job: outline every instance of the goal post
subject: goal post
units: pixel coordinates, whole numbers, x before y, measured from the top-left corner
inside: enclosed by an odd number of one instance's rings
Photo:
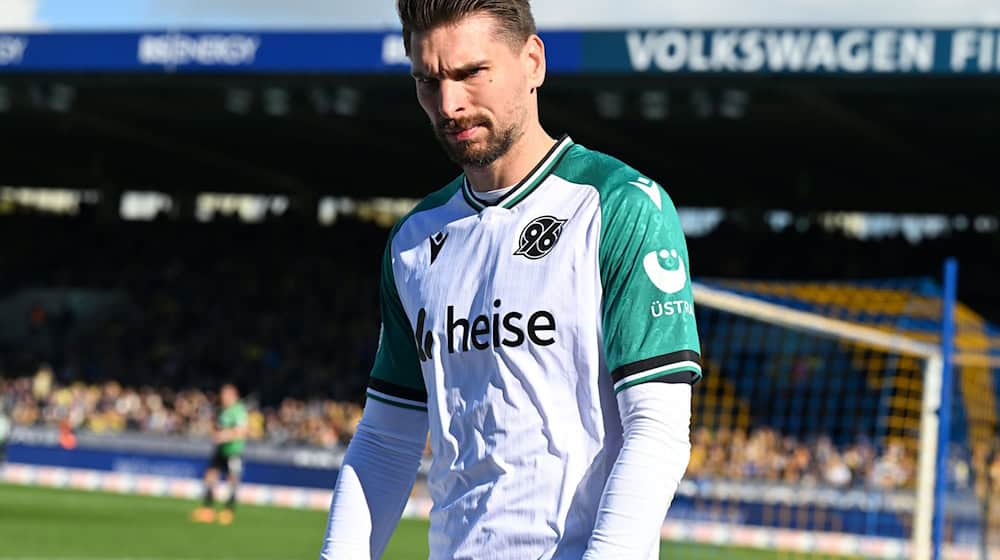
[[[955,332],[954,311],[957,295],[957,261],[953,258],[946,261],[944,267],[944,282],[942,298],[941,335],[941,351],[940,355],[941,371],[938,405],[940,412],[937,416],[938,424],[937,428],[938,436],[936,450],[932,528],[932,537],[930,551],[930,559],[941,560],[944,540],[945,514],[945,503],[947,492],[948,451],[951,432],[951,416],[954,387],[953,356]],[[921,560],[927,557],[921,554]]]
[[[726,545],[770,547],[796,552],[930,560],[933,550],[942,381],[944,362],[940,346],[926,336],[879,322],[880,305],[898,314],[907,312],[906,294],[857,286],[842,290],[819,284],[733,282],[694,283],[706,373],[695,393],[692,464],[664,530],[665,537]],[[836,305],[861,308],[868,322],[830,311]],[[918,304],[916,314],[931,315]]]

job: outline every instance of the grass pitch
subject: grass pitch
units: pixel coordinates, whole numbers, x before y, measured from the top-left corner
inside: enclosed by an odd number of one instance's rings
[[[323,512],[240,505],[234,523],[229,526],[197,524],[189,521],[189,513],[197,505],[194,501],[6,485],[0,484],[0,560],[181,560],[316,559],[327,517]],[[822,558],[817,556],[671,543],[661,543],[661,558],[701,560],[737,560]],[[402,520],[383,558],[387,560],[427,559],[427,522],[414,520]]]

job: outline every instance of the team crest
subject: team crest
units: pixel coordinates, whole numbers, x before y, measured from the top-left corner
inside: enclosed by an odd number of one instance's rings
[[[513,255],[521,255],[532,260],[541,259],[551,251],[561,235],[563,225],[568,221],[550,216],[543,216],[533,220],[525,226],[520,235],[518,248]]]

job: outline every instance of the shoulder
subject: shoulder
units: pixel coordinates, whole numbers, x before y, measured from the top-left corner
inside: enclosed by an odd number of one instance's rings
[[[394,238],[399,231],[415,216],[432,211],[445,206],[449,203],[462,186],[463,176],[459,175],[444,187],[428,195],[424,198],[409,212],[402,217],[393,227],[390,234],[390,239]]]
[[[577,144],[564,157],[555,173],[562,178],[571,182],[590,186],[596,190],[601,202],[601,206],[604,211],[626,207],[644,208],[652,204],[650,208],[659,210],[673,205],[666,193],[658,183],[631,166],[612,156]]]
[[[574,144],[567,152],[555,170],[554,174],[570,182],[592,186],[601,193],[629,180],[634,180],[638,173],[635,169],[618,159],[605,153],[590,149],[580,144]]]

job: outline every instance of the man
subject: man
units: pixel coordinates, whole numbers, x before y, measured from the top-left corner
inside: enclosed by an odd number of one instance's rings
[[[419,101],[447,155],[461,167],[464,174],[424,200],[392,230],[382,266],[380,346],[370,378],[367,406],[336,483],[321,558],[343,560],[379,558],[405,506],[429,429],[433,462],[427,479],[433,503],[429,541],[432,559],[644,559],[657,557],[660,527],[688,461],[691,384],[702,376],[685,242],[672,201],[657,184],[615,159],[546,133],[539,123],[537,96],[545,76],[544,44],[536,34],[528,0],[398,0],[398,7]]]
[[[235,384],[227,383],[220,388],[220,403],[222,408],[218,415],[213,439],[215,449],[204,475],[204,490],[203,505],[193,512],[192,519],[197,522],[210,523],[216,520],[214,505],[214,487],[218,483],[220,471],[226,476],[229,489],[229,496],[222,511],[218,514],[218,523],[229,526],[233,520],[239,480],[242,470],[242,455],[246,441],[248,414],[243,404],[239,400],[239,393]]]
[[[12,423],[6,415],[4,409],[4,403],[0,400],[0,467],[2,467],[5,461],[6,453],[6,447],[12,431]]]

